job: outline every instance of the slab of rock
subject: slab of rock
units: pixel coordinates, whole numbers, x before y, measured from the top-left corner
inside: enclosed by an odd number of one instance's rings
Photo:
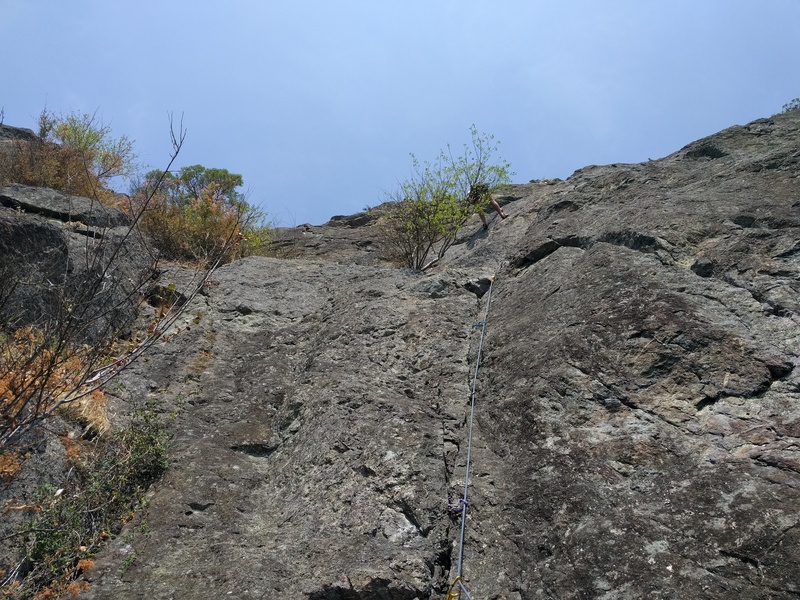
[[[17,184],[10,184],[0,188],[0,205],[20,211],[36,214],[59,221],[79,223],[87,227],[106,228],[123,227],[130,226],[131,220],[128,215],[118,210],[91,199],[78,196],[67,195],[53,189]]]
[[[393,266],[382,250],[381,244],[384,234],[381,218],[385,215],[385,204],[364,212],[349,216],[334,216],[326,224],[317,226],[306,224],[295,227],[279,227],[274,229],[272,233],[273,250],[276,256],[281,258],[321,260],[350,263],[372,266]]]
[[[476,494],[483,513],[475,517],[466,565],[476,597],[567,598],[793,598],[800,592],[800,486],[800,456],[797,451],[800,416],[800,319],[798,315],[800,212],[799,115],[782,115],[712,135],[658,162],[585,168],[562,183],[527,186],[528,197],[514,205],[517,214],[496,227],[482,245],[484,254],[505,257],[499,269],[481,384],[486,403],[477,416],[485,455],[477,455],[491,484],[476,483]],[[463,245],[449,254],[449,269],[473,264],[475,251]]]
[[[132,233],[128,217],[124,213],[86,198],[66,196],[54,190],[14,184],[0,188],[0,318],[18,325],[40,325],[67,321],[66,315],[71,314],[76,339],[97,342],[112,334],[126,331],[137,317],[142,288],[152,274],[153,255],[139,236]]]
[[[247,258],[218,270],[206,293],[186,314],[202,311],[202,319],[139,364],[124,378],[131,394],[137,394],[136,374],[149,378],[149,394],[178,410],[171,470],[149,499],[146,519],[150,536],[134,549],[117,543],[92,577],[90,597],[192,598],[231,595],[238,598],[289,597],[329,598],[356,597],[418,598],[443,591],[451,564],[453,523],[446,510],[448,495],[454,491],[452,472],[463,440],[471,325],[477,309],[476,297],[449,278],[427,278],[418,273],[358,266]],[[118,563],[135,551],[139,557],[120,575]]]
[[[800,326],[798,313],[800,210],[799,112],[728,129],[648,164],[587,167],[566,180],[512,186],[501,193],[509,217],[483,231],[475,218],[436,268],[427,274],[356,264],[359,256],[320,252],[311,260],[244,259],[221,269],[187,310],[184,328],[125,374],[117,402],[156,400],[173,419],[172,463],[166,478],[153,487],[143,519],[150,535],[137,535],[134,523],[98,557],[85,598],[255,598],[368,599],[443,598],[457,571],[459,519],[446,506],[464,491],[470,391],[484,310],[490,305],[477,388],[463,573],[471,597],[504,599],[797,598],[800,593]],[[370,224],[338,228],[353,236]],[[327,236],[337,225],[330,223],[311,235]]]

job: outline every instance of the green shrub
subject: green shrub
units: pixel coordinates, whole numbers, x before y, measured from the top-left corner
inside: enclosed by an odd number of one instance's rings
[[[800,110],[800,98],[794,98],[788,103],[783,105],[782,110],[784,113],[796,110]]]
[[[209,266],[218,262],[225,263],[243,256],[266,253],[271,241],[270,230],[263,213],[246,202],[244,195],[236,190],[243,184],[241,175],[231,173],[224,169],[215,169],[197,165],[183,168],[176,174],[153,170],[133,186],[129,210],[134,214],[140,214],[139,226],[151,237],[162,258]]]
[[[471,213],[470,206],[454,193],[452,182],[448,180],[448,174],[437,164],[426,163],[421,166],[413,155],[414,175],[400,184],[400,190],[389,206],[385,228],[386,235],[384,242],[387,254],[400,264],[413,269],[422,269],[426,264],[429,255],[438,244],[445,246],[444,250]]]
[[[107,201],[114,195],[109,187],[111,179],[120,176],[131,176],[136,168],[136,156],[133,151],[133,143],[124,136],[113,138],[110,126],[97,122],[95,115],[77,114],[57,116],[44,109],[39,118],[39,132],[34,140],[16,139],[0,157],[0,183],[17,183],[55,189],[65,193]]]
[[[501,159],[492,160],[498,146],[491,135],[479,133],[473,124],[470,128],[471,143],[464,145],[462,153],[454,155],[450,146],[440,153],[436,161],[422,163],[412,154],[412,176],[401,182],[398,191],[389,196],[390,206],[384,227],[385,231],[384,248],[388,257],[398,263],[413,269],[422,269],[429,265],[429,256],[434,250],[438,260],[455,241],[458,232],[474,212],[483,210],[489,202],[491,190],[511,180],[510,164]]]
[[[23,531],[24,556],[16,582],[7,584],[1,592],[15,598],[59,597],[68,589],[76,590],[75,580],[91,566],[93,557],[104,540],[118,533],[125,522],[131,518],[149,486],[161,477],[167,466],[168,433],[152,407],[135,411],[128,427],[100,441],[96,447],[82,447],[79,441],[63,438],[71,470],[64,487],[58,491],[49,485],[41,486],[36,500],[37,510]]]

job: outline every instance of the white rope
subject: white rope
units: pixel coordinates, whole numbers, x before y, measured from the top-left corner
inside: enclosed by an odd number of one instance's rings
[[[482,350],[485,332],[491,300],[491,296],[494,279],[492,277],[487,294],[487,301],[484,316],[484,320],[476,325],[480,325],[481,331],[471,389],[470,400],[471,405],[470,409],[465,477],[464,490],[463,496],[461,500],[461,521],[459,551],[457,567],[457,576],[459,579],[462,575],[464,541],[465,537],[466,515],[468,504],[468,494],[473,432],[473,424],[475,408],[476,387],[479,367],[481,362]]]

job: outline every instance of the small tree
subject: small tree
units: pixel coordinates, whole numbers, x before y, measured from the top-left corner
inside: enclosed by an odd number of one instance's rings
[[[788,103],[783,105],[782,110],[784,113],[796,110],[800,110],[800,98],[794,98]]]
[[[493,159],[499,148],[499,144],[492,135],[479,132],[473,123],[470,127],[471,143],[464,144],[461,154],[454,155],[449,145],[446,153],[442,151],[442,155],[455,188],[455,192],[462,198],[466,199],[475,185],[480,183],[486,185],[491,192],[501,185],[509,183],[512,175],[510,163],[501,158]]]
[[[90,174],[104,186],[108,186],[111,179],[118,176],[129,177],[136,171],[136,156],[133,150],[133,142],[124,135],[118,138],[112,137],[110,126],[96,120],[96,114],[73,114],[57,119],[52,130],[53,136],[58,143],[75,149],[83,156]]]
[[[245,195],[236,190],[243,184],[242,176],[223,169],[194,165],[180,169],[177,173],[154,170],[150,172],[140,181],[135,183],[131,191],[131,211],[142,213],[140,224],[143,230],[151,236],[162,257],[171,260],[179,260],[208,265],[219,259],[224,263],[248,254],[264,254],[270,242],[269,228],[264,214],[247,202]]]
[[[492,135],[480,133],[474,125],[470,126],[471,144],[465,144],[460,154],[455,154],[449,145],[439,155],[436,161],[422,163],[412,154],[412,176],[399,184],[399,191],[388,197],[392,203],[386,223],[386,243],[389,255],[402,264],[414,269],[423,269],[442,257],[455,240],[458,232],[474,212],[483,210],[488,203],[492,190],[511,180],[510,163],[501,159],[492,160],[499,146]],[[427,258],[434,249],[438,255],[430,264]]]
[[[470,214],[467,205],[453,192],[453,183],[449,179],[449,175],[442,163],[421,163],[412,155],[413,175],[401,183],[399,189],[391,199],[392,203],[388,214],[386,243],[389,249],[389,254],[399,262],[412,269],[422,269],[426,264],[430,252],[444,239],[455,234]]]
[[[125,136],[115,138],[109,125],[98,123],[96,115],[82,114],[71,114],[65,117],[55,115],[44,108],[38,119],[38,134],[35,139],[20,139],[15,141],[10,150],[0,157],[0,183],[9,182],[52,188],[70,194],[107,201],[113,194],[109,187],[111,180],[117,176],[130,177],[137,167],[132,141]]]

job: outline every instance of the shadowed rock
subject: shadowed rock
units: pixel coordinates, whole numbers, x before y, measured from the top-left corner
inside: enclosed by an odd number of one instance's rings
[[[67,196],[51,189],[12,184],[0,188],[0,318],[18,325],[48,326],[59,321],[63,324],[72,315],[77,340],[97,342],[116,332],[125,331],[138,316],[139,289],[150,276],[153,258],[138,236],[131,235],[129,219],[124,213],[86,198]]]

